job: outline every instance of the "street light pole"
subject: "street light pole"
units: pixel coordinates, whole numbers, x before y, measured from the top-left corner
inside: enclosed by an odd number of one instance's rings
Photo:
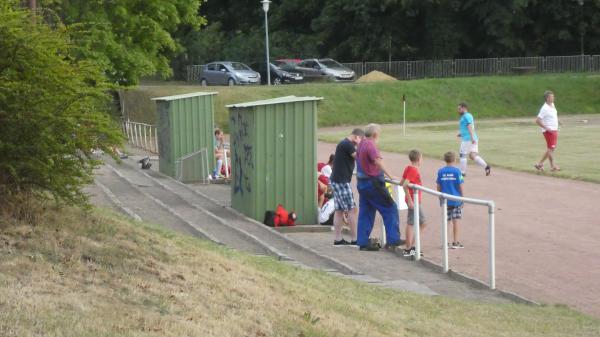
[[[261,2],[263,6],[263,10],[265,14],[265,35],[266,57],[266,64],[268,85],[271,86],[270,69],[269,45],[268,28],[268,15],[267,15],[269,8],[270,0],[264,0]]]

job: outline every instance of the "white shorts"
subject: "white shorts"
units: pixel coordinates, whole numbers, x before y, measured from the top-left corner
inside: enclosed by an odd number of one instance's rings
[[[463,155],[467,155],[474,152],[477,153],[478,153],[478,142],[475,143],[477,144],[474,144],[470,141],[465,141],[461,142],[460,150],[460,154]]]

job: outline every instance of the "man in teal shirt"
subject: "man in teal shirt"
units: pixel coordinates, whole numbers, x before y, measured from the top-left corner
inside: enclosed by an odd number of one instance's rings
[[[462,139],[460,150],[460,169],[464,177],[466,174],[468,157],[470,158],[483,168],[484,168],[486,176],[489,176],[491,172],[491,168],[479,154],[478,151],[478,138],[475,129],[474,120],[472,114],[468,112],[468,105],[463,102],[458,104],[457,110],[461,116],[459,123],[459,133],[457,136]]]

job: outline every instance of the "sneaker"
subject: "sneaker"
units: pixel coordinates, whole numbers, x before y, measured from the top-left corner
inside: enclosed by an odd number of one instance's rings
[[[339,246],[350,245],[350,242],[347,241],[343,239],[335,241],[334,241],[333,245],[335,246]]]
[[[400,240],[395,243],[390,244],[386,244],[385,247],[385,248],[389,249],[399,247],[405,244],[405,240],[400,239]]]
[[[485,168],[485,172],[486,176],[489,176],[491,173],[491,168],[488,164]]]
[[[378,251],[380,248],[378,246],[374,245],[366,245],[368,246],[363,246],[359,247],[359,250],[364,251]]]
[[[357,246],[357,242],[358,241],[354,240],[350,242],[350,245],[355,246]]]
[[[543,164],[538,164],[540,163],[534,165],[534,166],[538,171],[542,172],[544,171]]]
[[[451,248],[454,249],[461,249],[465,247],[459,242],[454,242],[451,244]]]
[[[416,249],[417,248],[413,247],[408,250],[405,249],[403,255],[408,257],[417,255],[416,254]],[[422,257],[424,256],[423,251],[420,252],[420,253],[421,258]],[[409,253],[408,254],[408,255],[405,254]]]

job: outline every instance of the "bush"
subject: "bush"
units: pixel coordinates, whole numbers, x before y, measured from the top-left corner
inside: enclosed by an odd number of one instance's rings
[[[35,25],[28,12],[18,9],[14,6],[3,4],[0,8],[0,204],[20,195],[27,194],[44,197],[51,195],[58,201],[82,205],[88,201],[81,188],[93,180],[92,170],[100,163],[92,157],[92,150],[97,148],[110,152],[111,147],[121,143],[122,137],[115,123],[108,114],[110,99],[107,92],[112,88],[95,65],[85,61],[76,60],[72,55],[73,46],[64,27],[59,25],[51,28],[38,19]]]

